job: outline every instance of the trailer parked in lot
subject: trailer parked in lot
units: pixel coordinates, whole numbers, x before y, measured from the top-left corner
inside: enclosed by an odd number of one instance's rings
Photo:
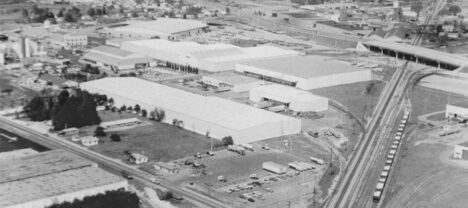
[[[287,169],[287,167],[274,162],[268,161],[269,162],[265,162],[262,164],[262,168],[268,171],[278,174],[282,174],[286,173]]]
[[[249,144],[245,143],[241,144],[239,144],[239,146],[247,150],[254,151],[253,146]]]
[[[311,161],[316,163],[320,165],[323,165],[324,164],[324,160],[314,157],[310,157],[310,159]]]
[[[237,153],[241,155],[245,155],[246,154],[244,148],[241,147],[237,145],[230,145],[226,148],[230,151],[236,152]]]

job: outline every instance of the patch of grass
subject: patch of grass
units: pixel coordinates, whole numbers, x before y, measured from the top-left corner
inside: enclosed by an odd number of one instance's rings
[[[359,118],[363,119],[367,116],[371,114],[374,109],[376,104],[379,100],[380,94],[384,86],[384,83],[379,81],[369,81],[367,82],[362,82],[343,85],[329,87],[312,90],[312,93],[333,99],[347,106],[349,110],[353,111]],[[371,82],[376,82],[370,94],[365,96],[364,91],[366,90],[366,86]]]
[[[122,131],[108,131],[107,134],[109,136],[100,138],[104,143],[89,148],[95,151],[118,159],[126,160],[128,156],[123,153],[126,151],[142,153],[147,156],[153,161],[168,161],[182,158],[200,152],[205,152],[209,150],[210,142],[206,137],[183,129],[166,124],[156,122],[148,121],[149,125],[144,125]],[[122,141],[118,142],[114,142],[108,137],[113,133],[120,134]]]

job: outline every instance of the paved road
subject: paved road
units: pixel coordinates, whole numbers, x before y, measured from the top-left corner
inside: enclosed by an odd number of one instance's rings
[[[128,172],[134,176],[135,180],[145,183],[148,187],[168,189],[178,195],[184,196],[185,199],[192,201],[198,205],[204,205],[205,207],[220,208],[225,208],[230,207],[222,202],[198,193],[176,187],[166,182],[162,181],[160,185],[152,184],[150,178],[154,176],[132,167],[119,161],[110,158],[89,150],[83,147],[73,143],[51,135],[45,135],[39,132],[0,116],[0,127],[14,132],[18,132],[22,136],[27,135],[24,137],[52,149],[63,149],[87,159],[96,162],[101,167],[112,170],[114,172],[118,173],[124,170]]]
[[[375,205],[371,201],[371,194],[367,194],[375,188],[375,184],[369,185],[369,181],[374,179],[380,171],[382,165],[377,165],[375,161],[383,160],[384,154],[379,154],[388,144],[387,138],[391,138],[390,133],[395,129],[394,125],[398,120],[401,111],[405,106],[403,101],[404,95],[415,72],[407,73],[407,69],[408,61],[400,69],[396,71],[392,78],[385,88],[373,114],[374,115],[368,124],[368,129],[348,167],[339,187],[327,205],[332,208],[353,207],[371,207]],[[443,5],[443,1],[437,0],[433,7],[433,14],[426,19],[426,23],[430,22],[436,15],[438,10]],[[418,35],[413,39],[412,44],[417,45],[421,44],[422,36]],[[374,171],[378,167],[379,171]]]

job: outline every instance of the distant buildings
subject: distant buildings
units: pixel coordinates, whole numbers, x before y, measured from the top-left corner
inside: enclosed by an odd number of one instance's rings
[[[7,160],[0,160],[0,197],[0,207],[5,208],[42,208],[47,207],[53,204],[65,202],[72,202],[77,199],[80,200],[87,196],[92,196],[112,190],[127,189],[128,184],[126,180],[121,177],[111,174],[98,168],[96,164],[74,155],[63,150],[54,150]]]
[[[346,84],[372,80],[371,70],[368,70],[352,66],[347,63],[332,58],[321,56],[293,56],[289,57],[275,58],[241,63],[236,65],[236,71],[243,74],[264,80],[295,87],[304,90],[308,90]]]
[[[102,30],[103,34],[114,37],[119,38],[147,39],[154,38],[170,40],[176,40],[185,37],[202,33],[207,31],[208,25],[200,21],[194,20],[181,19],[169,18],[160,18],[153,21],[131,21],[123,23],[118,23],[107,27]]]
[[[153,39],[149,40],[128,41],[122,42],[121,48],[125,50],[149,56],[159,61],[166,62],[177,67],[185,67],[190,66],[202,70],[213,72],[226,71],[235,69],[235,64],[246,61],[259,60],[278,57],[296,56],[301,54],[295,51],[282,49],[277,47],[267,46],[262,46],[243,48],[228,44],[206,44],[204,45],[193,42],[176,42],[159,39]]]
[[[94,66],[97,66],[111,71],[115,73],[123,73],[136,70],[136,69],[148,67],[152,63],[152,59],[147,56],[140,54],[133,53],[129,51],[110,46],[103,45],[92,49],[88,52],[84,54],[80,60],[80,62]]]
[[[49,38],[51,46],[55,48],[61,48],[70,50],[71,49],[80,49],[86,47],[88,44],[88,37],[85,35],[78,34],[74,34],[62,32],[58,32],[50,35]]]
[[[202,96],[137,78],[129,77],[113,77],[83,83],[79,86],[84,90],[93,93],[105,94],[109,97],[113,98],[116,106],[124,105],[129,106],[140,105],[142,109],[153,109],[157,108],[165,112],[165,118],[163,122],[173,124],[188,130],[220,139],[226,136],[232,136],[235,143],[247,143],[273,137],[292,134],[300,133],[301,129],[301,120],[255,108],[247,105],[216,97],[208,96]]]

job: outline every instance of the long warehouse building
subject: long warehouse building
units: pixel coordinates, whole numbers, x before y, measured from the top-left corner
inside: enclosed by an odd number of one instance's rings
[[[178,42],[160,39],[152,39],[148,40],[125,41],[121,43],[121,49],[144,55],[163,62],[168,62],[175,65],[182,66],[191,66],[203,70],[213,72],[235,70],[236,64],[246,61],[263,60],[263,59],[294,56],[300,55],[302,53],[294,51],[282,49],[277,47],[269,46],[262,46],[243,48],[228,44],[201,44],[194,42],[183,41]]]
[[[252,61],[241,63],[236,65],[236,71],[244,74],[264,80],[291,86],[304,90],[308,90],[333,86],[372,80],[371,70],[355,67],[331,57],[319,56],[293,56],[291,57],[284,57],[261,60]]]
[[[186,129],[203,135],[208,134],[212,137],[217,138],[222,138],[226,136],[232,136],[235,143],[248,143],[268,138],[300,133],[301,129],[301,120],[255,108],[251,106],[212,96],[202,96],[148,81],[132,77],[113,77],[82,83],[81,86],[82,89],[92,93],[104,94],[114,99],[115,105],[119,106],[123,105],[132,106],[139,104],[141,108],[150,111],[157,108],[165,111],[165,118],[163,122],[172,123],[174,119],[182,122],[181,125]]]

